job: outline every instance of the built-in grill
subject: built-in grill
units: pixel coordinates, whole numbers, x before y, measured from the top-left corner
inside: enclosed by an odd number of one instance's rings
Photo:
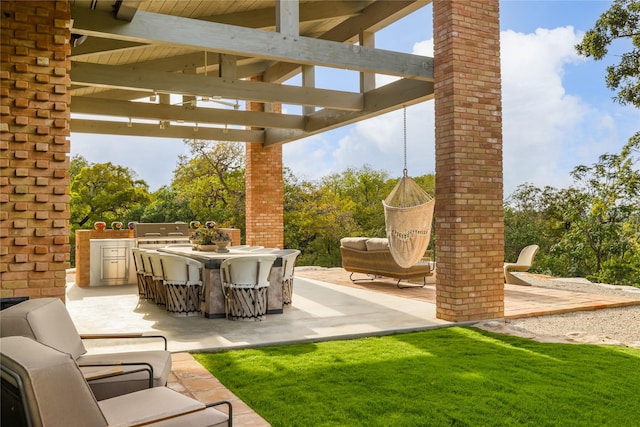
[[[189,244],[189,229],[186,223],[177,222],[175,223],[134,223],[134,236],[137,241],[137,247],[141,248],[152,249],[162,248],[167,245],[174,244]]]

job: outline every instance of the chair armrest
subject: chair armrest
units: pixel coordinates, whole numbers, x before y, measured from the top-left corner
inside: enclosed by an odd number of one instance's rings
[[[119,362],[109,361],[111,362],[84,364],[78,364],[79,368],[86,367],[104,367],[127,366],[137,366],[144,365],[147,367],[131,370],[129,370],[112,368],[114,372],[113,374],[108,374],[106,370],[97,372],[102,372],[107,375],[102,376],[99,378],[104,378],[109,377],[126,375],[134,373],[146,371],[149,377],[149,388],[153,388],[153,383],[154,379],[153,368],[151,364],[147,362]],[[90,381],[90,379],[85,376],[85,380]],[[98,378],[91,378],[91,380],[100,379]]]
[[[164,342],[164,350],[166,351],[168,347],[166,337],[159,335],[145,335],[141,333],[115,333],[111,334],[80,334],[81,339],[85,340],[96,339],[162,339]]]
[[[228,409],[228,427],[232,427],[232,413],[233,413],[231,401],[223,400],[221,401],[213,402],[205,405],[208,408],[213,407],[221,405],[227,405]]]

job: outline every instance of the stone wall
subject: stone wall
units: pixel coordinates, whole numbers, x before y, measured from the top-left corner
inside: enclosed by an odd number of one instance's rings
[[[70,266],[69,225],[69,144],[70,97],[68,93],[70,61],[69,56],[70,18],[69,3],[65,1],[1,1],[0,6],[1,42],[0,97],[0,297],[24,296],[35,297],[53,296],[65,299],[65,270]]]
[[[502,317],[504,309],[504,290],[502,269],[504,261],[501,92],[499,24],[499,0],[433,1],[435,79],[436,171],[436,192],[437,278],[436,287],[437,317],[451,321],[466,321]]]

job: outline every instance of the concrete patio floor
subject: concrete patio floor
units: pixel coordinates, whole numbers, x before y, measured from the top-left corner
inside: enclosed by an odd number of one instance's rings
[[[192,358],[190,351],[211,351],[278,344],[352,338],[421,330],[445,326],[453,324],[436,318],[435,299],[435,278],[429,278],[424,288],[397,289],[394,280],[381,278],[371,281],[352,283],[347,272],[339,268],[332,269],[302,268],[296,269],[292,307],[285,308],[283,314],[268,315],[263,322],[247,322],[197,317],[172,317],[162,307],[138,298],[136,286],[122,286],[81,288],[72,283],[73,275],[69,274],[66,302],[69,311],[80,333],[139,332],[164,335],[168,340],[168,348],[173,354],[173,369],[169,381],[169,387],[202,401],[209,402],[224,399],[232,401],[234,411],[234,425],[240,427],[269,426],[268,422],[254,412]],[[639,300],[531,286],[505,285],[505,319],[640,304]],[[110,344],[90,347],[91,351],[109,351]]]

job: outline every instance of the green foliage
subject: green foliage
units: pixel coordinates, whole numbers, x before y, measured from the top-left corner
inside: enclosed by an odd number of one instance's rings
[[[203,221],[212,220],[221,225],[238,228],[244,236],[245,222],[245,189],[244,166],[244,145],[236,143],[227,143],[193,140],[184,142],[191,147],[192,158],[181,156],[174,174],[172,185],[177,194],[177,200],[185,204],[185,212],[190,211],[194,215],[189,219]]]
[[[541,248],[536,258],[533,270],[560,276],[585,277],[608,283],[640,286],[640,243],[640,202],[640,172],[636,167],[640,138],[632,139],[618,155],[604,154],[593,166],[577,166],[572,173],[574,184],[571,188],[559,190],[548,188],[541,190],[529,185],[521,186],[507,201],[505,207],[505,259],[514,260],[520,249],[528,244],[537,243]]]
[[[612,6],[597,21],[594,27],[586,33],[581,43],[576,46],[577,52],[587,57],[592,57],[596,60],[601,60],[609,53],[609,49],[613,42],[620,39],[631,40],[632,51],[621,54],[618,65],[607,66],[606,86],[613,90],[617,90],[619,95],[614,99],[623,104],[629,104],[640,108],[640,2],[636,0],[614,0]]]
[[[127,221],[150,222],[172,222],[179,221],[188,223],[196,216],[189,206],[188,199],[179,193],[174,187],[163,186],[152,194],[150,202],[137,212],[131,211],[131,217]]]
[[[358,169],[350,169],[325,177],[318,182],[300,181],[289,171],[285,171],[284,219],[285,225],[285,246],[297,248],[302,252],[297,262],[298,265],[315,265],[329,267],[341,266],[341,259],[339,249],[339,241],[342,237],[355,236],[386,237],[384,212],[382,202],[400,179],[389,179],[386,172],[373,170],[370,166],[366,165]],[[435,181],[433,174],[414,178],[427,191],[433,192]]]
[[[197,360],[238,397],[274,426],[543,426],[627,425],[640,411],[636,382],[628,380],[636,377],[640,350],[602,346],[540,343],[532,340],[484,332],[471,328],[452,327],[414,333],[358,339],[230,351],[193,355]]]

